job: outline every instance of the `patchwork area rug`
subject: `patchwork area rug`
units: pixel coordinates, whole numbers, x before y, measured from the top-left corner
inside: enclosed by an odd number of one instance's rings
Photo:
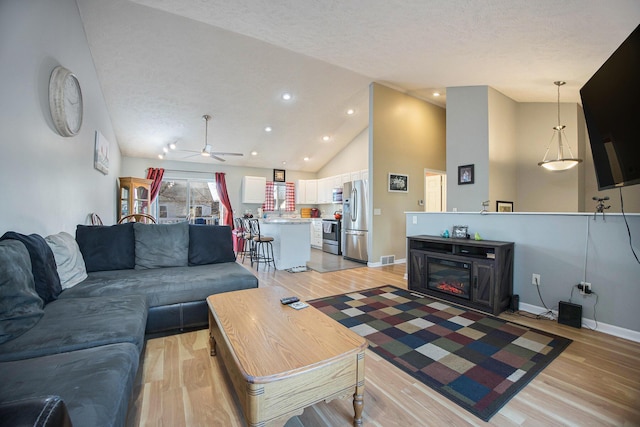
[[[413,292],[389,286],[318,299],[307,302],[368,340],[371,350],[486,422],[507,402],[570,344],[571,340],[447,303]]]

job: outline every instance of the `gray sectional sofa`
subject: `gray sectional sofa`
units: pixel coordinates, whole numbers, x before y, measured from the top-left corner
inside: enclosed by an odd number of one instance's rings
[[[11,425],[26,416],[48,421],[37,425],[65,425],[69,421],[76,426],[123,426],[146,334],[206,326],[208,321],[206,297],[216,293],[258,287],[257,277],[235,262],[230,228],[224,226],[190,225],[186,223],[152,225],[131,223],[113,226],[78,226],[75,239],[66,233],[45,237],[6,232],[0,241],[0,425]]]

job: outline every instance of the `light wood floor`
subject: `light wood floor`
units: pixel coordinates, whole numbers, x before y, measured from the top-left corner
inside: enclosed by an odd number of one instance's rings
[[[466,425],[521,426],[640,426],[640,344],[585,329],[576,329],[545,320],[534,320],[511,314],[502,314],[503,318],[570,338],[575,341],[554,361],[511,400],[487,424],[367,350],[364,420],[366,426],[462,426]],[[130,404],[127,426],[243,426],[244,421],[217,358],[210,357],[207,330],[191,332],[148,340]],[[322,274],[317,272],[291,273],[272,270],[258,273],[260,286],[281,285],[303,300],[311,299],[389,284],[406,289],[404,264],[378,268],[359,268]],[[302,415],[289,421],[286,426],[349,426],[354,413],[350,399],[321,403],[306,409]]]

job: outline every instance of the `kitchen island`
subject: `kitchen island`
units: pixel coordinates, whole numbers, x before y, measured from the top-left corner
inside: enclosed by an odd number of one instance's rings
[[[273,237],[273,248],[276,267],[279,270],[284,270],[292,268],[305,266],[310,259],[310,220],[297,218],[269,218],[260,220],[260,229],[262,235]]]

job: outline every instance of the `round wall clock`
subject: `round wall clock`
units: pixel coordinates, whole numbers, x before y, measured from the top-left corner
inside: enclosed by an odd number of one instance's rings
[[[57,66],[53,71],[50,78],[49,87],[49,98],[50,110],[56,132],[65,137],[76,136],[81,128],[83,116],[83,103],[81,90],[79,82],[75,75],[69,70],[61,66]]]

